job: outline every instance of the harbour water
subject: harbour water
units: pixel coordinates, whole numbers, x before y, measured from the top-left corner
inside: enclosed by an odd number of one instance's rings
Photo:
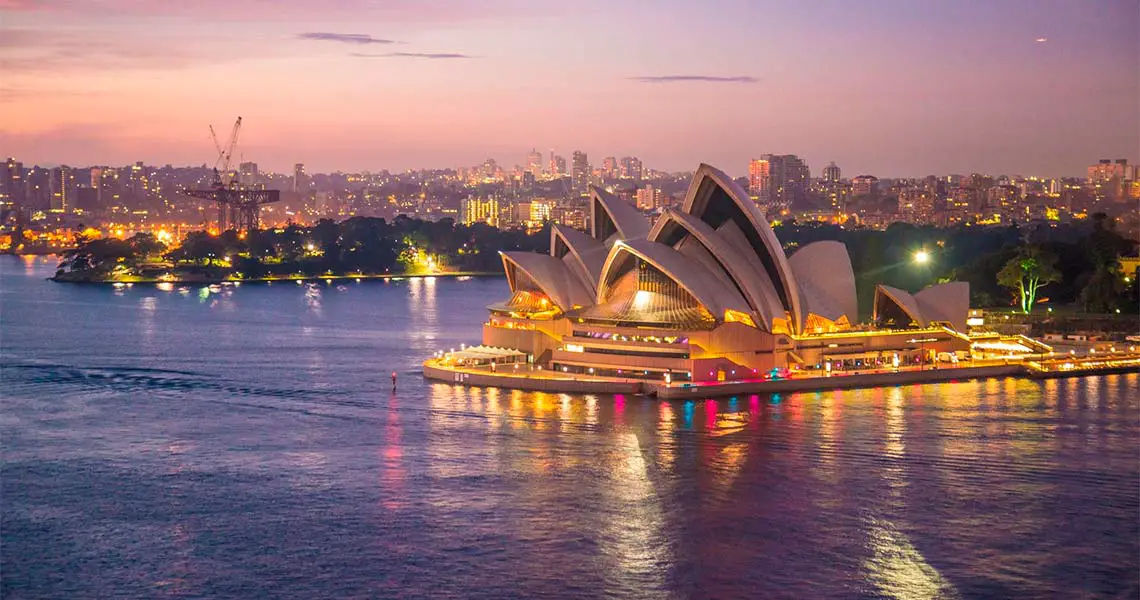
[[[68,285],[49,282],[53,260],[0,256],[0,596],[7,598],[365,598],[512,597],[783,598],[1134,598],[1140,595],[1140,376],[1135,374],[1039,381],[1005,379],[698,401],[664,401],[632,396],[571,396],[456,387],[422,380],[418,363],[435,351],[478,341],[484,306],[507,295],[503,279],[434,279],[209,287]]]

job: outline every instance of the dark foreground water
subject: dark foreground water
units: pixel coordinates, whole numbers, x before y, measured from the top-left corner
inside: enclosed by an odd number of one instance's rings
[[[0,418],[0,594],[5,598],[184,597],[188,598],[687,597],[724,598],[1136,598],[1140,593],[1140,385],[1137,375],[1031,382],[1011,379],[693,402],[664,402],[638,397],[549,395],[454,387],[422,381],[416,365],[434,351],[478,340],[484,305],[507,294],[504,280],[421,280],[333,285],[247,285],[213,294],[199,286],[165,292],[149,285],[123,289],[49,283],[52,262],[0,257],[2,414]],[[399,388],[391,392],[392,370],[399,372]]]

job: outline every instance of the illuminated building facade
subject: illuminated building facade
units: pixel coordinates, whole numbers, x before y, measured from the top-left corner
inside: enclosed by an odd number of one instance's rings
[[[612,156],[604,158],[601,174],[603,178],[614,179],[618,177],[620,173],[619,164],[617,158]]]
[[[749,191],[753,197],[761,201],[768,201],[771,183],[770,176],[770,165],[768,161],[764,159],[751,159],[749,166]]]
[[[941,284],[916,294],[882,286],[876,293],[873,322],[859,325],[854,274],[845,245],[831,240],[809,244],[788,257],[758,207],[735,181],[712,166],[700,165],[679,208],[667,210],[652,224],[632,205],[596,187],[590,189],[588,233],[558,225],[552,226],[550,253],[510,252],[501,254],[511,297],[489,307],[490,316],[483,329],[483,345],[522,351],[539,367],[589,375],[678,381],[747,379],[774,369],[854,369],[918,360],[933,353],[969,349],[965,332],[969,285],[962,283]]]
[[[620,162],[620,177],[624,179],[631,179],[635,181],[641,181],[643,178],[643,165],[640,159],[633,157],[623,157]]]
[[[644,211],[649,211],[663,207],[663,193],[661,189],[652,185],[648,185],[638,190],[635,195],[637,208]]]
[[[54,212],[66,213],[73,208],[73,199],[75,192],[75,185],[74,176],[70,168],[66,165],[51,169],[50,183],[51,199],[51,204],[50,208]]]
[[[589,184],[590,168],[586,152],[575,151],[572,156],[572,184],[574,191],[585,195]]]
[[[500,211],[500,204],[496,198],[466,198],[461,201],[460,215],[462,224],[467,225],[478,223],[485,223],[496,227],[499,225]]]
[[[526,170],[536,179],[541,176],[543,172],[542,165],[542,153],[533,148],[527,156]]]
[[[839,166],[837,166],[835,162],[831,162],[822,170],[822,178],[824,182],[832,184],[840,182],[841,178],[841,170]]]

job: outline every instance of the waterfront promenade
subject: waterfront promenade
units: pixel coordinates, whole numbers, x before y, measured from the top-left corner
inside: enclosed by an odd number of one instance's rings
[[[568,375],[528,365],[509,366],[503,370],[450,364],[443,358],[433,358],[423,363],[423,375],[429,379],[471,386],[568,393],[625,393],[650,395],[665,399],[685,399],[732,396],[742,394],[763,394],[861,388],[968,380],[992,377],[1022,377],[1034,379],[1140,372],[1140,352],[1123,352],[1110,355],[1075,358],[1067,355],[1054,355],[1032,360],[1005,360],[997,359],[964,361],[955,365],[929,365],[922,368],[911,367],[816,374],[794,370],[786,378],[762,378],[725,381],[666,382],[658,380],[626,378],[622,379],[578,374]]]

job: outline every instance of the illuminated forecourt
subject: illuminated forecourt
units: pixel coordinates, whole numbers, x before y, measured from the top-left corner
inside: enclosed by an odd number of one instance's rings
[[[966,331],[968,283],[941,284],[914,294],[881,285],[876,289],[872,322],[859,325],[854,274],[845,245],[830,240],[808,244],[788,258],[760,209],[734,181],[721,171],[703,164],[697,170],[680,209],[666,211],[652,225],[633,206],[596,187],[591,189],[589,233],[553,225],[549,254],[510,252],[501,254],[512,297],[489,307],[490,316],[483,329],[483,344],[490,352],[455,355],[453,361],[463,366],[487,365],[498,354],[526,357],[531,369],[589,376],[674,382],[751,379],[782,368],[804,370],[860,369],[930,360],[934,353],[970,349]]]

